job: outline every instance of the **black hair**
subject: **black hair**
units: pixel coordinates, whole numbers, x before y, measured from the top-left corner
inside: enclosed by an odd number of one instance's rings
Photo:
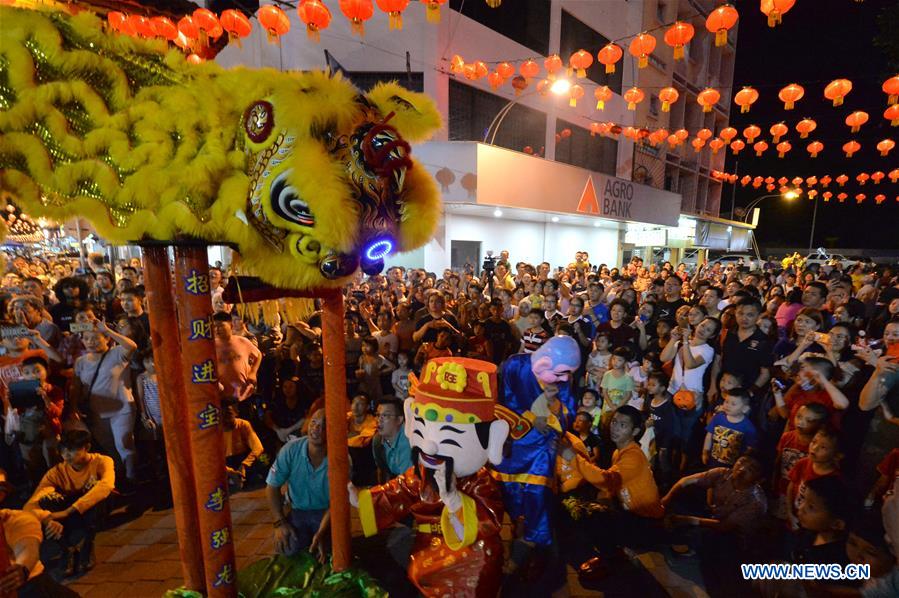
[[[751,406],[751,397],[747,389],[740,387],[739,387],[725,391],[728,396],[736,397],[740,399],[744,406]]]
[[[49,371],[49,363],[47,359],[39,355],[35,355],[26,358],[22,362],[22,366],[33,365],[40,365],[44,367],[44,369]]]
[[[630,361],[632,357],[632,352],[627,346],[621,346],[614,349],[611,353],[614,356],[618,356],[624,358],[626,362]]]
[[[662,387],[667,388],[670,382],[669,376],[663,371],[658,370],[656,371],[650,372],[646,379],[651,379],[657,381]]]
[[[737,302],[735,304],[737,308],[742,307],[754,307],[759,314],[763,311],[760,301],[758,299],[750,297],[746,297],[741,299]]]
[[[405,418],[405,414],[403,406],[403,402],[397,398],[390,396],[392,397],[385,397],[377,402],[377,406],[393,406],[398,416]]]
[[[221,408],[223,411],[228,408],[233,407],[237,407],[240,401],[236,397],[230,396],[223,396],[221,399]]]
[[[623,415],[630,419],[635,430],[638,430],[638,434],[634,438],[635,441],[639,441],[644,433],[645,427],[644,418],[640,411],[633,406],[629,405],[624,405],[616,409],[615,413]]]
[[[231,323],[232,319],[231,314],[224,312],[217,312],[213,314],[212,319],[215,322],[226,322]]]
[[[65,449],[76,450],[84,448],[89,448],[91,443],[91,434],[87,430],[77,429],[73,429],[63,432],[59,445],[58,445],[60,449]]]
[[[827,408],[824,404],[818,403],[807,403],[801,406],[805,408],[814,415],[815,415],[817,419],[823,420],[829,416],[829,412]]]
[[[807,490],[812,491],[821,499],[830,515],[834,518],[848,523],[855,511],[852,491],[836,476],[823,476],[805,482]]]
[[[826,378],[830,379],[834,371],[834,365],[828,358],[814,354],[805,354],[800,359],[801,362],[806,363],[812,366],[820,366]]]
[[[380,348],[379,347],[377,339],[373,337],[367,337],[362,339],[362,346],[367,345],[373,349],[376,354]]]

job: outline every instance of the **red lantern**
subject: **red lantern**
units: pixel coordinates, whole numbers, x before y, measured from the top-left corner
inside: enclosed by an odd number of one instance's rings
[[[454,54],[450,60],[450,64],[449,68],[451,73],[459,74],[463,73],[465,64],[464,60],[459,54]]]
[[[835,180],[836,183],[841,187],[843,187],[848,180],[848,176],[844,174],[840,174],[842,175],[837,176]]]
[[[758,126],[754,125],[750,125],[743,130],[743,135],[747,142],[751,143],[761,134],[761,130]]]
[[[121,32],[126,20],[126,15],[119,11],[112,11],[107,14],[107,19],[108,23],[112,30]]]
[[[773,176],[769,176],[764,179],[765,183],[769,184],[773,184],[775,181],[774,177]]]
[[[777,181],[780,186],[782,187],[786,185],[789,181],[786,177],[780,177]]]
[[[595,89],[594,95],[597,101],[597,106],[595,107],[599,110],[604,110],[605,102],[612,98],[613,94],[612,90],[607,86],[600,86]]]
[[[885,174],[881,171],[876,171],[870,175],[871,180],[876,184],[880,184],[880,183],[885,176]]]
[[[818,194],[817,190],[810,190],[808,193],[809,200],[810,199],[814,199]]]
[[[824,175],[820,180],[821,185],[826,188],[832,182],[832,178],[828,175]]]
[[[669,46],[673,47],[673,57],[675,61],[682,59],[684,55],[684,46],[689,43],[694,36],[695,32],[694,28],[691,24],[680,21],[677,21],[664,33],[664,40]]]
[[[280,37],[290,31],[290,21],[286,14],[278,7],[274,5],[265,5],[260,7],[256,14],[257,18],[267,33],[269,43],[276,43],[280,44]]]
[[[857,204],[861,204],[866,198],[866,195],[863,193],[858,193],[855,197]]]
[[[365,22],[373,17],[374,11],[374,6],[372,0],[340,0],[339,5],[340,9],[343,14],[350,22],[352,32],[362,37],[364,36],[364,30]],[[428,6],[428,14],[430,20],[430,6]],[[439,6],[438,8],[438,19],[439,17]]]
[[[635,37],[631,42],[629,46],[629,53],[634,57],[638,59],[638,68],[645,68],[648,64],[648,57],[653,51],[656,45],[656,41],[655,37],[648,33],[644,32]]]
[[[440,5],[445,4],[448,0],[421,0],[426,6],[426,17],[428,22],[435,24],[440,22]]]
[[[485,63],[481,61],[477,61],[472,63],[468,63],[464,66],[463,73],[468,80],[477,80],[486,77],[488,73],[488,69]]]
[[[680,145],[681,141],[676,135],[672,134],[668,136],[666,140],[670,147],[672,149],[679,145]]]
[[[719,138],[713,138],[709,143],[710,148],[712,149],[712,153],[715,154],[723,147],[725,146],[725,142]]]
[[[512,86],[515,91],[515,95],[519,96],[528,85],[528,82],[523,76],[517,75],[512,78]]]
[[[827,202],[832,198],[833,194],[829,191],[826,191],[822,193],[822,197],[823,197],[825,202]]]
[[[696,153],[700,153],[705,144],[705,141],[699,138],[695,138],[690,142]]]
[[[402,13],[407,7],[409,3],[409,0],[376,0],[378,7],[389,16],[389,30],[402,30]]]
[[[891,182],[895,183],[899,182],[899,168],[897,168],[890,171],[887,176],[891,181]]]
[[[599,62],[605,65],[605,72],[608,74],[614,73],[616,69],[615,64],[623,57],[623,51],[621,47],[613,43],[609,43],[602,48],[598,53],[597,58]]]
[[[696,136],[701,139],[705,141],[711,138],[713,134],[711,130],[707,128],[704,128],[697,131]]]
[[[782,16],[792,8],[796,0],[761,0],[760,5],[760,11],[768,17],[768,27],[774,27],[782,22]]]
[[[178,36],[179,31],[176,25],[169,19],[163,16],[157,16],[150,19],[151,26],[155,36],[165,39],[168,41],[173,42]]]
[[[899,104],[893,104],[886,109],[884,113],[884,118],[890,121],[891,126],[899,126]]]
[[[874,198],[877,205],[880,205],[884,200],[885,202],[886,196],[883,194],[879,194],[874,197]]]
[[[869,120],[869,115],[863,111],[855,111],[848,115],[845,120],[846,125],[851,127],[851,132],[858,132],[861,126]]]
[[[887,156],[891,150],[895,147],[895,142],[890,139],[884,139],[878,143],[876,147],[879,152],[881,156]]]
[[[826,85],[824,92],[824,97],[829,100],[832,100],[834,108],[835,107],[842,105],[845,97],[852,89],[852,82],[847,79],[837,79]]]
[[[741,139],[736,139],[730,143],[730,147],[732,151],[733,155],[738,155],[740,151],[744,149],[746,145]]]
[[[529,80],[535,77],[539,74],[540,70],[539,65],[533,60],[527,60],[520,65],[519,70],[520,74],[527,80]]]
[[[706,88],[697,94],[697,103],[703,107],[703,112],[711,112],[713,107],[720,99],[720,92],[712,88]]]
[[[751,87],[742,87],[742,89],[734,95],[734,101],[741,109],[741,113],[749,112],[751,105],[757,101],[759,97],[758,91]]]
[[[793,178],[791,182],[793,186],[797,187],[802,185],[804,181],[802,178],[797,176]]]
[[[200,33],[200,41],[203,46],[208,45],[208,39],[216,39],[222,35],[223,29],[218,17],[210,10],[203,8],[198,8],[193,13],[193,20]]]
[[[724,140],[726,143],[730,144],[731,142],[736,136],[738,132],[735,128],[731,127],[726,127],[719,132],[720,138]]]
[[[595,136],[602,133],[602,123],[592,122],[589,127],[591,136]]]
[[[236,41],[238,47],[242,47],[242,38],[249,36],[252,30],[252,26],[250,21],[244,13],[234,9],[228,9],[223,11],[220,17],[220,22],[222,27],[229,37],[229,41]]]
[[[818,180],[815,176],[811,176],[806,179],[806,183],[809,187],[813,187],[817,184]]]
[[[497,90],[504,82],[503,78],[498,72],[494,71],[489,73],[487,77],[488,82],[492,89]]]
[[[577,78],[582,78],[586,77],[586,71],[593,63],[593,58],[592,54],[582,49],[575,52],[570,56],[569,61],[570,67],[575,71]]]
[[[816,158],[820,152],[824,149],[824,145],[819,141],[813,141],[807,146],[807,150],[810,154],[812,158]]]
[[[192,43],[199,40],[199,36],[200,34],[199,29],[191,16],[188,15],[183,17],[179,20],[177,25],[179,32],[185,36]]]
[[[786,153],[790,151],[792,148],[791,144],[787,141],[784,141],[777,144],[776,149],[778,153],[778,158],[784,158]]]
[[[751,176],[747,175],[744,175],[740,180],[741,185],[744,187],[750,184],[751,181],[753,180]]]
[[[804,118],[796,124],[796,129],[800,134],[800,138],[807,138],[810,132],[814,131],[817,126],[816,122],[812,119],[808,118]]]
[[[846,193],[842,192],[838,194],[837,197],[840,203],[843,203],[848,196]]]
[[[306,25],[307,31],[307,36],[312,40],[316,42],[320,42],[320,31],[325,29],[329,26],[331,19],[331,15],[330,11],[321,0],[303,0],[297,7],[298,14],[301,21]]]
[[[790,110],[794,108],[795,103],[804,96],[804,87],[794,83],[786,86],[780,91],[778,96],[785,105],[785,110]]]
[[[753,148],[756,152],[756,156],[761,156],[768,148],[768,144],[764,141],[761,141],[754,143]]]
[[[783,122],[774,124],[770,128],[770,132],[772,136],[774,143],[778,143],[781,137],[789,132],[788,128]]]
[[[544,67],[547,73],[547,77],[551,80],[556,80],[556,74],[563,66],[562,59],[557,55],[555,54],[548,57],[544,60]]]
[[[569,91],[569,105],[572,107],[576,107],[578,100],[584,96],[584,90],[581,86],[577,84],[573,84]]]
[[[897,103],[897,99],[899,99],[899,73],[889,78],[882,84],[882,91],[888,95],[888,104],[893,105]]]
[[[685,141],[689,136],[689,132],[685,129],[680,129],[674,132],[675,136],[677,136],[680,141],[681,142]]]
[[[678,91],[673,87],[665,87],[659,91],[658,97],[662,103],[661,108],[661,112],[669,112],[672,104],[676,102],[679,97]]]
[[[644,100],[645,95],[643,91],[636,87],[632,87],[623,94],[625,101],[627,101],[627,110],[636,110],[636,105]]]
[[[842,148],[845,153],[847,158],[851,158],[861,147],[859,143],[853,140],[844,144]]]
[[[868,174],[863,172],[858,175],[857,175],[856,179],[859,183],[859,184],[863,186],[867,181],[870,177]]]
[[[137,36],[147,38],[151,38],[155,36],[155,32],[153,31],[151,22],[148,18],[138,15],[127,15],[123,31],[132,36]]]
[[[507,62],[504,62],[497,65],[496,71],[504,80],[513,77],[515,73],[515,70],[514,66]]]
[[[709,32],[715,33],[715,46],[718,47],[724,46],[727,42],[727,32],[736,25],[739,15],[736,8],[729,4],[724,4],[711,11],[706,20],[706,27]]]

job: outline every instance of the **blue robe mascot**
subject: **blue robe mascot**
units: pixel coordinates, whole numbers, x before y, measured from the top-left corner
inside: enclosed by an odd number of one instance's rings
[[[568,429],[575,415],[577,406],[571,383],[572,373],[580,366],[581,354],[577,342],[569,336],[554,336],[533,353],[512,355],[502,364],[500,403],[520,417],[511,427],[511,453],[495,466],[494,477],[502,483],[504,503],[512,521],[516,523],[523,519],[524,529],[523,542],[516,542],[512,550],[511,566],[516,568],[522,564],[534,547],[549,547],[552,541],[550,514],[552,502],[552,484],[558,438]]]

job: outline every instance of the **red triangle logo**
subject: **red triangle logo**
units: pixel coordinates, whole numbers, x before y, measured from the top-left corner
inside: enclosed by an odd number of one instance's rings
[[[595,214],[599,214],[600,212],[598,201],[595,190],[594,185],[592,181],[592,177],[588,177],[586,185],[578,204],[576,211],[580,213]]]

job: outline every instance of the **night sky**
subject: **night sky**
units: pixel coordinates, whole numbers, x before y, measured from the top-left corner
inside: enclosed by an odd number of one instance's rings
[[[820,193],[814,246],[849,248],[899,248],[899,186],[885,178],[878,186],[869,181],[862,187],[854,179],[859,172],[888,171],[899,166],[899,146],[886,157],[880,157],[875,144],[888,136],[899,143],[899,127],[892,127],[883,117],[888,98],[881,90],[882,82],[891,75],[886,54],[871,41],[878,31],[876,17],[884,8],[897,5],[896,0],[799,0],[777,28],[769,29],[756,1],[736,3],[741,12],[734,83],[735,89],[752,84],[761,95],[748,114],[741,114],[738,106],[731,107],[731,124],[741,132],[749,124],[759,125],[769,146],[763,157],[756,157],[750,143],[736,158],[728,152],[727,172],[775,177],[814,176],[847,174],[851,179],[842,190],[833,182],[828,189],[835,194],[829,203],[823,203]],[[811,226],[813,202],[804,197],[797,200],[766,199],[763,203],[757,236],[760,246],[807,248]],[[854,87],[842,106],[836,107],[822,96],[824,87],[835,78],[850,78]],[[768,128],[783,119],[791,131],[785,138],[794,146],[784,159],[778,159]],[[782,87],[795,81],[805,87],[805,96],[788,112],[776,95]],[[843,119],[854,110],[865,110],[871,119],[854,135]],[[743,206],[768,191],[743,186],[736,184],[736,206]],[[807,139],[800,139],[794,125],[804,117],[814,118],[819,126]],[[721,204],[721,217],[730,216],[732,185],[724,185]],[[861,151],[848,160],[840,148],[852,138],[862,145]],[[820,140],[826,149],[814,160],[805,149],[812,140]],[[874,205],[873,195],[884,192],[888,199],[880,206]],[[843,205],[837,203],[836,195],[841,190],[850,195]],[[861,191],[868,196],[863,205],[857,205],[854,196]]]

